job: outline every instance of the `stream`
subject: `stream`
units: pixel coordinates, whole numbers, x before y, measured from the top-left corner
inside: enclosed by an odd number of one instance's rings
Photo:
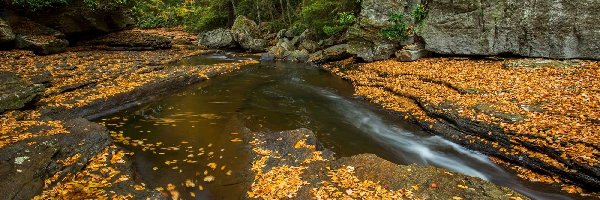
[[[136,169],[149,188],[162,188],[166,191],[176,191],[183,199],[240,199],[245,193],[242,183],[250,165],[246,146],[230,124],[231,118],[241,118],[246,126],[252,130],[279,131],[306,128],[312,130],[324,146],[336,153],[336,158],[365,153],[371,153],[398,164],[432,165],[483,179],[506,186],[535,199],[569,199],[573,197],[560,191],[560,188],[524,181],[490,161],[485,155],[467,149],[440,137],[432,135],[371,103],[354,96],[351,84],[329,73],[308,65],[287,63],[264,63],[245,67],[238,72],[222,76],[197,84],[151,103],[141,105],[100,118],[96,120],[108,127],[118,144],[134,153],[134,161]],[[231,62],[244,58],[229,53],[190,57],[173,65],[206,65]]]

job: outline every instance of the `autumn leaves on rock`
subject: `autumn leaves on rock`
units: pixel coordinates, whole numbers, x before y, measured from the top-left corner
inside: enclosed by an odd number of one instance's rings
[[[543,62],[532,60],[523,60],[520,65],[513,66],[514,61],[462,60],[438,58],[405,63],[390,60],[358,65],[353,65],[351,59],[324,66],[329,70],[351,81],[356,87],[356,94],[364,96],[387,109],[402,113],[406,119],[414,119],[431,131],[438,132],[459,143],[479,149],[509,163],[528,166],[524,160],[543,164],[529,165],[530,169],[554,178],[539,179],[538,175],[522,175],[535,181],[556,182],[585,186],[591,189],[600,187],[600,175],[598,171],[600,150],[599,145],[600,94],[596,87],[600,84],[600,66],[598,62],[580,62],[573,65],[556,65],[561,62]],[[437,129],[439,124],[449,124],[465,131],[464,135],[444,134],[444,130]],[[547,63],[544,65],[527,65],[523,63]],[[571,192],[582,190],[566,187]]]

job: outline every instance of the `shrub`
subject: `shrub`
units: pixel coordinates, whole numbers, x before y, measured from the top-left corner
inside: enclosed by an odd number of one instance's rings
[[[327,36],[336,34],[351,24],[354,23],[355,19],[354,13],[358,11],[359,6],[359,2],[355,0],[310,0],[305,3],[301,10],[299,23],[303,24],[307,27],[314,27],[318,32],[318,36]]]
[[[389,21],[393,23],[392,27],[385,28],[381,30],[381,34],[385,37],[391,40],[400,40],[405,39],[408,37],[409,33],[409,22],[405,20],[402,12],[398,12],[394,13],[389,14]]]
[[[426,7],[421,4],[417,4],[413,9],[411,13],[411,15],[413,18],[415,24],[419,24],[422,23],[427,16],[427,12],[425,8]]]

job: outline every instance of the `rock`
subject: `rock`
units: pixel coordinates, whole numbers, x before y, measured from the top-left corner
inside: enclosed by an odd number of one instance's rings
[[[274,60],[286,60],[287,56],[291,53],[290,52],[295,50],[295,48],[287,38],[282,38],[284,39],[280,39],[276,46],[271,47],[267,53],[265,53],[265,55],[269,55],[269,57],[273,57]]]
[[[244,49],[251,52],[260,52],[265,51],[268,41],[264,39],[262,39],[262,35],[256,23],[253,21],[243,16],[238,16],[235,21],[233,27],[232,25],[231,31],[233,35],[235,41]]]
[[[1,18],[0,19],[0,44],[4,43],[8,43],[13,41],[15,39],[15,35],[7,22]]]
[[[216,49],[230,48],[234,48],[236,45],[236,43],[230,30],[229,30],[221,28],[218,29],[202,33],[201,32],[198,36],[198,44],[207,48]]]
[[[428,15],[422,35],[426,43],[426,49],[435,53],[453,55],[492,55],[511,54],[530,57],[541,57],[559,59],[581,58],[588,59],[600,59],[600,22],[600,4],[595,0],[579,1],[531,1],[505,0],[492,2],[470,0],[457,2],[444,0],[433,0],[428,3]]]
[[[295,28],[290,28],[292,29],[287,30],[284,35],[286,38],[290,39],[295,37],[296,35],[296,33],[294,31]]]
[[[45,55],[63,52],[66,51],[66,47],[70,44],[65,38],[65,35],[53,29],[49,28],[45,26],[32,21],[26,18],[18,17],[19,18],[11,19],[11,25],[16,36],[15,46],[20,49],[30,50],[39,55]]]
[[[416,61],[417,60],[426,56],[427,55],[427,51],[423,49],[421,50],[400,50],[395,53],[395,54],[399,61],[406,62]]]
[[[478,104],[474,106],[474,110],[478,112],[486,113],[487,114],[493,116],[502,120],[506,123],[519,123],[523,122],[526,118],[526,116],[521,114],[515,113],[507,113],[498,111],[494,109],[492,105],[488,104]]]
[[[68,36],[78,36],[82,34],[93,35],[99,35],[122,30],[128,27],[133,26],[135,22],[131,16],[128,5],[124,4],[119,4],[108,1],[97,1],[98,5],[94,7],[87,5],[85,0],[71,0],[68,6],[55,5],[50,9],[37,10],[33,12],[21,13],[39,23],[52,28],[61,32]]]
[[[306,50],[294,50],[293,52],[292,50],[286,58],[286,60],[293,62],[307,62],[309,58],[309,52]]]
[[[348,44],[339,44],[341,45],[336,45],[320,51],[318,51],[312,54],[310,54],[309,58],[309,62],[312,63],[321,63],[340,60],[351,57],[352,55],[347,51],[348,49]]]
[[[395,53],[395,54],[399,61],[406,62],[416,61],[417,60],[426,56],[427,56],[428,52],[428,51],[423,48],[423,45],[417,44],[412,44],[404,47],[400,50]]]
[[[46,87],[51,85],[50,84],[52,80],[52,74],[48,71],[42,71],[28,78],[34,84],[42,84],[46,86]]]
[[[262,55],[261,53],[260,61],[267,61],[265,62],[271,61],[275,61],[276,59],[276,58],[273,54],[267,53],[263,53]]]
[[[305,40],[299,44],[298,49],[301,49],[306,50],[310,53],[312,53],[318,50],[319,46],[318,43],[312,40]]]
[[[10,72],[0,72],[0,113],[9,110],[14,110],[22,108],[31,103],[39,97],[43,91],[44,87],[42,85],[29,83],[21,79],[17,74]]]
[[[103,45],[108,46],[110,50],[147,50],[168,49],[172,47],[172,42],[170,38],[156,34],[147,33],[137,30],[127,30],[108,34],[95,39],[78,43],[78,45]]]
[[[572,60],[566,60],[562,61],[560,60],[538,59],[517,59],[513,60],[509,60],[503,63],[503,67],[510,68],[534,68],[532,69],[539,68],[547,67],[554,68],[567,68],[580,67],[582,63],[580,61]]]
[[[28,139],[12,144],[0,149],[0,174],[3,178],[0,182],[0,199],[30,199],[40,194],[43,190],[50,190],[57,185],[57,181],[47,185],[47,189],[45,181],[58,174],[58,182],[67,182],[71,179],[62,180],[69,174],[74,175],[81,171],[90,164],[91,159],[102,152],[106,148],[112,145],[108,131],[101,125],[79,118],[64,122],[64,126],[68,129],[69,133],[36,137]],[[149,190],[136,190],[128,185],[139,184],[130,178],[119,184],[113,184],[110,189],[121,195],[131,194],[138,198],[162,199],[158,192]],[[119,176],[135,177],[132,166],[126,164],[132,162],[127,160],[124,164],[117,164],[113,163],[107,166],[119,170]],[[74,163],[67,165],[63,163],[71,157],[75,157]],[[49,127],[40,127],[38,131],[46,129]],[[36,129],[30,132],[37,133]],[[110,163],[110,159],[105,162]]]
[[[313,132],[307,129],[298,129],[289,131],[277,132],[256,132],[248,133],[248,140],[254,140],[258,141],[253,148],[260,149],[264,152],[276,152],[280,155],[286,155],[286,159],[282,159],[275,156],[268,156],[251,151],[252,157],[256,160],[263,160],[264,164],[259,169],[253,168],[249,172],[254,173],[258,170],[266,174],[274,170],[289,167],[298,167],[304,169],[298,177],[304,184],[294,193],[293,199],[328,199],[321,196],[315,197],[319,190],[325,194],[339,192],[346,194],[367,190],[373,191],[377,187],[386,188],[381,191],[389,191],[410,190],[414,199],[456,199],[464,197],[471,199],[507,199],[511,197],[517,199],[529,199],[529,198],[503,186],[499,186],[479,178],[468,176],[431,166],[405,165],[398,165],[372,154],[361,154],[350,157],[335,158],[331,151],[323,147],[316,138]],[[374,188],[357,188],[362,183],[366,183],[368,180]],[[378,199],[372,196],[362,196],[362,199]],[[255,189],[256,184],[245,186]],[[315,159],[315,155],[320,155],[321,159]],[[256,179],[250,182],[258,183]],[[354,194],[358,196],[366,194]],[[252,132],[248,130],[244,132]]]
[[[276,36],[277,39],[281,39],[285,38],[285,35],[287,31],[286,29],[283,29],[279,31]]]
[[[380,1],[372,0],[363,0],[361,6],[361,11],[358,17],[358,21],[348,29],[348,52],[368,62],[386,59],[388,59],[398,50],[400,41],[394,41],[387,38],[380,34],[382,29],[394,25],[389,20],[388,14],[401,11],[405,11],[405,13],[409,13],[409,6],[407,1],[387,0]]]

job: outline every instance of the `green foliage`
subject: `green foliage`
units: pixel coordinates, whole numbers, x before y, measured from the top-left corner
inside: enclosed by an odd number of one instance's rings
[[[338,13],[336,24],[332,26],[328,25],[325,25],[322,29],[325,34],[325,35],[330,36],[336,35],[348,29],[348,27],[355,23],[356,19],[355,15],[353,13],[349,12],[340,12],[342,13]]]
[[[68,0],[12,0],[12,5],[13,5],[26,9],[33,10],[33,11],[41,9],[59,5],[66,5],[68,2]]]
[[[398,12],[394,13],[389,14],[389,21],[395,24],[390,27],[385,28],[381,30],[381,34],[385,37],[391,40],[400,40],[405,39],[408,37],[409,33],[409,22],[405,20],[402,12]]]
[[[342,25],[343,26],[349,26],[355,23],[356,19],[356,17],[353,13],[349,12],[340,12],[342,13],[338,13],[338,24]]]
[[[411,15],[413,18],[415,24],[419,24],[423,22],[427,16],[427,12],[425,8],[426,7],[421,4],[417,4],[413,9],[411,13]]]
[[[116,6],[130,5],[134,0],[12,0],[11,3],[14,6],[20,7],[20,8],[32,11],[36,11],[49,8],[63,6],[80,5],[84,5],[92,9],[103,9],[110,8]]]
[[[324,26],[322,30],[327,36],[331,36],[336,35],[345,30],[346,28],[347,27],[339,26],[326,26],[328,25]]]
[[[309,0],[302,8],[300,15],[299,23],[306,25],[308,27],[312,27],[319,31],[318,36],[329,36],[334,35],[346,29],[349,25],[353,24],[356,19],[354,14],[358,9],[360,5],[358,1],[354,0]]]

